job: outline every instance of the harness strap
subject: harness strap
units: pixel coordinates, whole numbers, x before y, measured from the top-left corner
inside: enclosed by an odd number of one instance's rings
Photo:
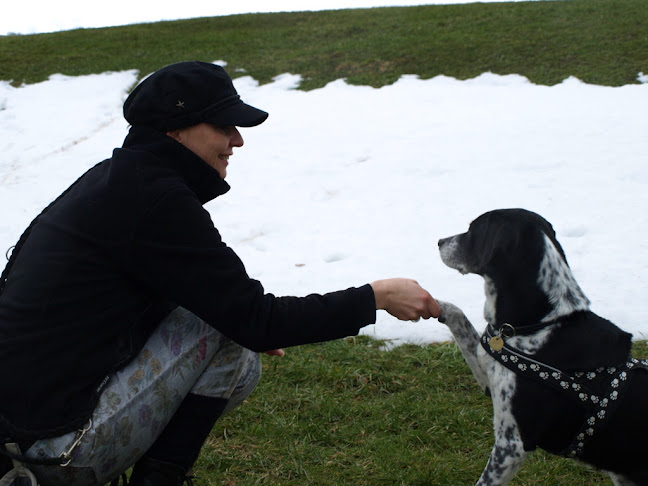
[[[620,401],[620,394],[627,383],[630,371],[641,369],[648,371],[648,360],[640,360],[630,357],[626,362],[613,367],[602,367],[595,370],[575,372],[573,376],[549,365],[536,360],[531,356],[506,344],[501,334],[493,334],[489,326],[481,337],[481,344],[488,354],[501,364],[518,375],[569,394],[585,407],[589,413],[589,417],[585,422],[572,442],[560,455],[568,457],[580,457],[584,454],[584,450],[587,442],[613,415]],[[603,393],[596,393],[585,384],[594,380],[605,380],[606,386]],[[490,344],[495,337],[495,349]]]
[[[629,362],[625,363],[619,371],[612,376],[611,382],[604,395],[596,402],[592,408],[590,417],[585,421],[576,437],[568,447],[559,454],[566,457],[582,457],[588,440],[590,440],[614,414],[620,402],[621,393],[629,381],[628,379],[630,371],[644,370],[648,370],[648,360],[644,360],[640,361],[632,357]]]
[[[560,391],[571,393],[580,401],[585,404],[592,402],[592,397],[597,398],[595,393],[581,381],[576,380],[576,378],[556,368],[536,360],[532,356],[514,348],[505,343],[501,335],[492,334],[488,327],[481,338],[482,347],[498,362],[518,375],[533,379],[545,385],[550,386]],[[490,344],[493,337],[501,340],[501,348],[497,350],[493,349]],[[599,376],[595,371],[585,374],[586,379],[593,380]]]

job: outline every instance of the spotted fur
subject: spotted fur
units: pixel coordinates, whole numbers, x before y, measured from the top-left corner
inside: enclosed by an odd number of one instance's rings
[[[570,268],[553,243],[547,235],[543,235],[545,249],[538,273],[538,284],[548,297],[552,310],[541,321],[546,322],[577,311],[588,310],[590,302],[576,281]]]
[[[439,241],[440,255],[445,264],[463,274],[471,273],[483,276],[485,293],[484,318],[493,329],[502,331],[506,344],[551,365],[576,370],[619,362],[630,354],[630,335],[589,310],[590,302],[576,281],[550,223],[537,214],[519,209],[487,212],[472,222],[468,231]],[[559,393],[515,374],[492,358],[480,344],[480,335],[459,308],[447,302],[440,302],[442,313],[440,320],[448,326],[481,388],[492,396],[494,416],[494,446],[477,486],[506,486],[521,468],[528,453],[538,446],[556,454],[565,449],[571,439],[569,428],[576,430],[582,425],[582,409]],[[642,414],[648,406],[648,374],[642,371],[634,374],[627,391],[640,403],[623,402],[612,423],[590,446],[582,460],[607,471],[615,486],[648,486],[648,470],[643,451],[643,439],[648,433],[648,422]],[[635,450],[625,445],[633,434],[637,443]],[[516,335],[514,328],[530,330]]]
[[[488,276],[484,276],[484,289],[486,298],[484,308],[484,317],[487,322],[495,322],[496,318],[496,311],[497,291],[496,287],[493,282]]]

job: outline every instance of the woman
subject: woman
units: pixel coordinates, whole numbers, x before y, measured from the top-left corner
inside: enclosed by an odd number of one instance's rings
[[[132,125],[122,147],[86,173],[42,212],[20,238],[0,280],[0,380],[4,394],[0,404],[0,438],[18,444],[41,485],[102,485],[134,465],[130,485],[182,485],[217,419],[243,402],[255,388],[261,376],[259,351],[282,357],[284,347],[331,340],[357,334],[362,327],[375,322],[376,309],[384,309],[400,319],[436,318],[441,313],[437,302],[412,279],[388,279],[327,294],[280,298],[264,292],[261,283],[249,277],[237,255],[223,243],[203,204],[230,190],[225,180],[230,156],[244,142],[237,127],[253,127],[265,121],[268,114],[241,101],[228,74],[219,66],[201,62],[183,62],[160,69],[137,86],[124,103],[124,117]]]

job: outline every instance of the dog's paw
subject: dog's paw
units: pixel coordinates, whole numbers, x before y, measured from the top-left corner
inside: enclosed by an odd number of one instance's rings
[[[458,307],[448,302],[437,300],[441,308],[441,314],[438,319],[438,322],[445,323],[449,320],[465,319],[465,316],[462,310]]]

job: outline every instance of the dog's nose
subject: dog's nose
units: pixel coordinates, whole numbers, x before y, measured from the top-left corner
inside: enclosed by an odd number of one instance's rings
[[[445,244],[448,240],[450,238],[443,238],[438,241],[438,246],[440,247]]]

